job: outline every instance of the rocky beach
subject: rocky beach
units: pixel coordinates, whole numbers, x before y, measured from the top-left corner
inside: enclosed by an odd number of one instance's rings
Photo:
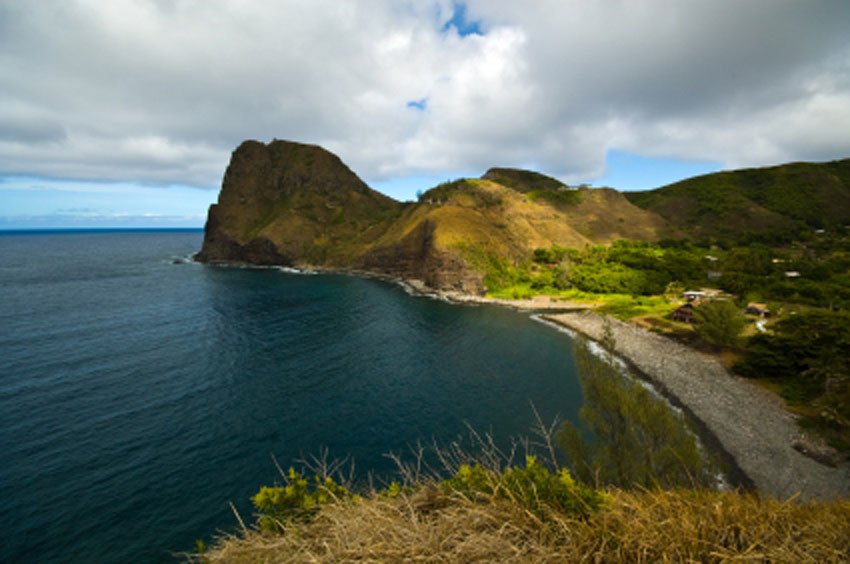
[[[680,404],[698,420],[759,491],[781,500],[792,498],[829,500],[850,495],[850,469],[846,462],[835,467],[820,463],[796,450],[806,442],[792,415],[783,408],[778,398],[744,379],[733,376],[716,360],[664,337],[627,323],[588,312],[547,313],[543,319],[556,323],[596,341],[602,340],[607,324],[614,341],[614,353],[631,364],[665,394]]]

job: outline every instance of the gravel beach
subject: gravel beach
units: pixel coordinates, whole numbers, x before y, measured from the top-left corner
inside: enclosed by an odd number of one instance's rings
[[[631,363],[657,386],[685,406],[717,440],[759,491],[779,499],[787,499],[798,494],[801,499],[832,499],[850,496],[850,468],[847,463],[835,468],[821,464],[795,450],[791,444],[802,436],[792,415],[785,411],[778,399],[744,379],[730,375],[719,362],[662,336],[611,318],[610,325],[615,342],[615,353]],[[606,318],[589,312],[543,314],[544,319],[559,324],[595,340],[602,339]]]

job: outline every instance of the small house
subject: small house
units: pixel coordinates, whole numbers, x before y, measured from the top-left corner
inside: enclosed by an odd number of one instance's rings
[[[795,278],[799,278],[801,275],[799,271],[787,271],[783,274],[785,274],[786,278],[792,279]]]
[[[685,291],[681,296],[689,302],[691,302],[704,298],[706,294],[704,291]]]
[[[694,302],[690,302],[681,306],[671,313],[671,319],[675,321],[687,323],[695,323],[695,306]]]

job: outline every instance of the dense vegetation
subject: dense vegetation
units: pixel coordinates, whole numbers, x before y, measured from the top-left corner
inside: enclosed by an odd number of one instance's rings
[[[818,309],[800,312],[777,322],[769,333],[760,333],[750,338],[743,361],[735,367],[739,372],[751,377],[767,379],[777,384],[784,398],[794,406],[803,407],[801,425],[817,430],[826,436],[831,445],[840,450],[850,453],[850,313],[843,311],[836,312]]]
[[[548,249],[536,249],[530,260],[514,266],[503,259],[492,258],[487,265],[485,283],[491,293],[508,297],[526,297],[533,294],[557,294],[568,289],[593,294],[653,295],[663,293],[671,282],[689,283],[704,279],[703,250],[691,246],[667,247],[656,244],[622,239],[609,246],[592,245],[580,250],[555,246]]]
[[[787,243],[814,228],[839,228],[844,226],[850,214],[850,159],[824,163],[793,163],[772,167],[721,172],[692,178],[656,190],[625,194],[637,206],[657,212],[673,225],[693,237],[714,241],[779,244]]]
[[[537,249],[526,260],[514,263],[493,256],[483,263],[490,295],[508,298],[528,298],[538,294],[597,304],[599,311],[625,319],[636,318],[652,329],[665,331],[683,339],[730,351],[740,358],[735,370],[775,386],[801,417],[802,424],[823,434],[834,448],[850,453],[850,387],[848,383],[850,346],[850,236],[842,229],[818,231],[810,230],[804,238],[779,247],[763,245],[700,246],[684,240],[670,240],[654,243],[619,239],[609,246],[591,245],[581,249],[554,247]],[[721,300],[708,301],[695,309],[696,323],[693,327],[670,320],[671,312],[682,304],[681,292],[708,288],[724,293]],[[761,303],[771,314],[757,332],[754,316],[746,317],[742,313],[750,303]]]

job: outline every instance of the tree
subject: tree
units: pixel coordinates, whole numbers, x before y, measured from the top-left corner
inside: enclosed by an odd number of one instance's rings
[[[717,346],[736,346],[739,342],[739,336],[745,325],[745,319],[736,305],[732,301],[714,300],[703,304],[695,309],[696,324],[695,329],[698,335],[709,344]]]
[[[602,344],[606,351],[601,358],[595,357],[584,343],[576,343],[576,358],[585,402],[580,411],[580,417],[592,438],[568,421],[562,424],[556,436],[557,444],[569,457],[573,473],[583,482],[593,485],[601,484],[625,487],[655,487],[695,486],[712,483],[713,473],[709,463],[682,415],[673,411],[667,403],[653,395],[642,385],[626,376],[608,351],[615,344],[609,333]]]

